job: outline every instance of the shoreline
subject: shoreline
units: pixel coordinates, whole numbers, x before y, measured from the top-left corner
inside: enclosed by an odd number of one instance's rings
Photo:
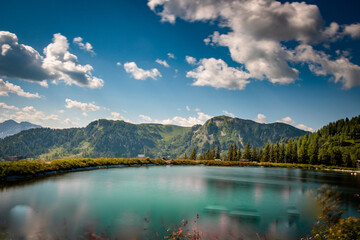
[[[89,158],[85,159],[60,159],[49,161],[42,161],[34,160],[32,161],[24,160],[13,162],[0,162],[0,181],[5,183],[10,182],[22,181],[27,180],[75,172],[114,168],[161,166],[201,166],[236,167],[249,167],[272,168],[282,168],[332,172],[343,173],[354,175],[360,174],[360,169],[344,168],[339,168],[322,165],[296,164],[295,163],[245,162],[238,162],[207,160],[174,160],[166,161],[158,159],[140,159],[108,158],[102,158],[96,159]]]

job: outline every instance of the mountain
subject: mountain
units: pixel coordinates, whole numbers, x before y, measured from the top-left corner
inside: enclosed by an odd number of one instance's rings
[[[208,120],[204,125],[196,125],[192,127],[184,127],[172,125],[150,124],[133,124],[122,121],[117,121],[101,119],[92,122],[84,128],[58,129],[43,128],[24,131],[12,136],[7,137],[0,141],[0,158],[5,158],[12,155],[20,155],[32,158],[39,158],[48,159],[64,157],[135,157],[139,154],[145,154],[146,156],[155,157],[169,156],[173,158],[182,156],[185,152],[189,154],[194,147],[198,149],[198,152],[204,151],[211,146],[215,146],[219,145],[222,150],[226,150],[231,144],[236,143],[240,146],[244,146],[248,140],[254,145],[258,146],[262,146],[268,142],[272,143],[287,138],[301,136],[308,133],[289,125],[281,123],[266,124],[262,124],[249,120],[219,116]]]
[[[305,135],[307,132],[283,123],[278,123],[264,124],[255,122],[251,120],[246,120],[224,116],[220,116],[210,119],[195,132],[192,140],[191,147],[201,147],[201,149],[208,149],[212,145],[219,145],[222,149],[226,149],[230,146],[228,145],[236,143],[240,147],[244,148],[247,142],[250,142],[252,146],[258,146],[256,147],[264,146],[267,142],[274,143],[286,138]]]
[[[32,129],[33,128],[41,128],[41,126],[40,125],[36,125],[28,122],[23,122],[17,123],[16,121],[12,120],[8,120],[0,124],[0,138],[4,138],[8,136],[16,134],[24,130]]]

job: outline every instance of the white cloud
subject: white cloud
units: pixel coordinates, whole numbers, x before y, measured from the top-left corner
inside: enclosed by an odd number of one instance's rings
[[[191,110],[189,106],[186,106],[186,110],[189,111]]]
[[[193,126],[198,124],[202,124],[207,120],[213,117],[209,115],[201,112],[197,112],[197,116],[193,117],[193,116],[186,118],[179,116],[175,116],[175,117],[163,120],[155,120],[156,123],[167,124],[171,124],[183,126]]]
[[[15,107],[17,106],[7,105],[6,103],[0,102],[0,109],[9,110],[19,110],[19,108]]]
[[[253,120],[259,123],[267,123],[266,116],[263,114],[259,113],[257,116],[257,118]]]
[[[300,124],[296,125],[296,127],[305,131],[309,131],[312,132],[315,130],[313,128],[305,126],[304,124]]]
[[[117,66],[121,66],[121,63],[119,62],[116,63]]]
[[[145,70],[138,67],[135,62],[127,62],[124,64],[124,68],[127,73],[131,73],[129,74],[135,79],[140,80],[144,80],[148,78],[151,78],[155,80],[158,78],[156,77],[162,77],[161,73],[157,70],[159,69],[154,68],[150,70]]]
[[[0,96],[8,96],[9,93],[14,93],[18,95],[19,96],[29,98],[40,98],[40,96],[38,93],[32,94],[34,93],[25,92],[20,86],[16,85],[13,84],[7,81],[2,81],[4,80],[0,79]]]
[[[195,69],[191,71],[187,72],[186,77],[196,79],[192,85],[197,86],[211,86],[217,88],[225,88],[234,90],[236,89],[243,90],[249,82],[247,79],[250,77],[249,74],[241,70],[228,66],[223,60],[219,59],[210,58],[208,59],[201,59],[199,62],[200,65]]]
[[[296,61],[293,55],[293,49],[287,48],[284,44],[291,41],[292,44],[307,45],[322,43],[327,44],[332,41],[339,40],[345,35],[349,35],[353,38],[360,38],[360,23],[340,26],[336,22],[326,26],[317,6],[303,2],[288,2],[282,3],[275,0],[208,0],[204,1],[182,0],[148,0],[148,7],[161,17],[161,21],[173,23],[179,18],[190,22],[199,21],[218,22],[220,27],[227,27],[230,31],[223,33],[215,32],[204,40],[205,44],[223,46],[228,48],[233,60],[243,66],[249,77],[260,80],[267,80],[275,84],[288,84],[297,80],[300,72],[293,67],[294,63],[302,63],[302,61]],[[358,65],[353,64],[344,56],[335,71],[326,70],[328,75],[335,77],[335,82],[341,82],[346,89],[358,85],[358,81],[354,81],[354,77],[358,79]],[[320,66],[329,59],[324,52],[320,52]],[[219,87],[218,83],[209,83],[205,85]],[[207,80],[217,82],[216,78]]]
[[[304,124],[296,124],[296,122],[290,117],[288,116],[283,118],[280,120],[275,121],[278,122],[279,122],[291,125],[296,127],[297,128],[301,129],[305,131],[308,131],[313,132],[314,130],[313,128],[305,126]]]
[[[95,53],[92,46],[89,42],[83,43],[83,39],[80,37],[76,37],[73,39],[73,43],[77,45],[81,49],[85,51],[89,52],[93,54],[95,54]]]
[[[96,105],[93,103],[84,103],[76,101],[70,99],[66,99],[65,102],[66,102],[66,106],[65,107],[69,109],[77,109],[81,111],[84,116],[87,116],[87,112],[96,111],[100,110],[100,107]]]
[[[66,111],[62,109],[57,111],[60,113],[61,114],[65,112]]]
[[[67,125],[74,126],[78,125],[78,123],[73,121],[69,118],[66,118],[63,122]]]
[[[58,33],[59,34],[54,34],[53,43],[49,44],[44,50],[46,57],[44,60],[43,66],[51,72],[58,76],[56,77],[62,80],[68,85],[75,84],[79,86],[86,86],[92,88],[99,88],[103,86],[103,80],[92,76],[91,71],[93,70],[92,66],[88,64],[84,65],[79,64],[76,56],[72,54],[68,51],[69,45],[66,37]]]
[[[29,46],[23,44],[19,44],[17,36],[15,34],[5,31],[0,31],[0,47],[1,51],[0,60],[0,76],[12,78],[16,78],[36,82],[43,86],[47,86],[47,80],[51,80],[55,84],[59,81],[63,81],[68,85],[74,84],[79,86],[93,88],[98,88],[102,87],[104,83],[102,79],[92,76],[93,67],[89,64],[83,65],[79,64],[77,57],[69,52],[69,44],[66,37],[59,33],[55,34],[52,42],[43,50],[45,57],[41,56],[36,50]]]
[[[188,64],[195,65],[197,64],[197,62],[196,58],[190,56],[186,56],[185,59]]]
[[[167,60],[164,60],[156,59],[156,63],[157,63],[164,66],[164,67],[169,68],[170,67],[166,61]]]
[[[301,45],[297,46],[292,57],[295,62],[303,62],[308,64],[310,70],[315,74],[321,76],[334,76],[330,79],[336,83],[341,83],[345,89],[348,89],[360,85],[360,66],[354,64],[349,61],[350,60],[343,55],[334,60],[331,60],[331,56],[319,51],[314,50],[312,46],[304,44]]]
[[[199,112],[201,110],[199,108],[195,108],[194,111]]]
[[[18,122],[25,121],[26,121],[37,124],[41,124],[45,123],[49,121],[58,121],[58,116],[54,114],[47,115],[43,113],[43,112],[36,109],[35,107],[31,106],[27,106],[21,109],[21,110],[11,114],[3,114],[4,117],[8,119],[12,119]],[[14,108],[13,110],[18,110],[18,108]]]
[[[351,37],[355,39],[360,38],[360,23],[358,23],[354,24],[348,25],[344,27],[344,34],[350,35]]]
[[[223,113],[233,118],[235,118],[235,115],[234,114],[229,112],[225,110],[223,110]]]
[[[175,55],[171,53],[169,53],[167,54],[169,59],[175,59]]]
[[[145,116],[147,115],[140,114],[139,117],[143,120],[147,122],[151,122],[152,120],[153,119],[149,116]]]
[[[131,122],[131,121],[120,114],[121,113],[115,112],[111,112],[111,116],[110,119],[115,120],[122,120],[126,122]]]
[[[275,122],[280,122],[292,125],[296,123],[295,122],[291,117],[288,116],[281,119],[282,120],[278,120]]]

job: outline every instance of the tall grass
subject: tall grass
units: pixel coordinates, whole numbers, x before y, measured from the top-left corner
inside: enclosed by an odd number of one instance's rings
[[[150,158],[143,159],[111,158],[98,158],[94,159],[90,158],[83,158],[81,159],[59,159],[50,161],[32,160],[34,161],[26,160],[17,161],[9,162],[0,162],[0,178],[3,178],[13,176],[26,176],[37,175],[50,172],[66,171],[85,168],[98,167],[105,167],[119,165],[127,166],[134,165],[163,165],[167,163],[163,160],[157,159],[148,159]]]

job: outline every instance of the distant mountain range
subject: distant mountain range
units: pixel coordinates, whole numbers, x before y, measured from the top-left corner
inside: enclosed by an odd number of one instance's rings
[[[38,158],[49,159],[67,157],[136,157],[139,153],[154,158],[159,158],[163,156],[180,157],[186,152],[189,156],[193,148],[197,149],[198,153],[205,151],[212,146],[219,146],[221,150],[226,150],[234,143],[243,148],[248,141],[254,146],[263,146],[268,142],[273,143],[285,139],[305,135],[307,132],[283,123],[262,124],[257,122],[224,116],[219,116],[210,119],[202,125],[196,125],[192,127],[184,127],[172,125],[150,124],[133,124],[122,121],[117,121],[101,119],[92,122],[84,128],[59,129],[41,128],[27,130],[0,140],[0,158],[17,155],[25,156],[31,158]]]
[[[17,123],[16,121],[12,120],[8,120],[1,123],[0,124],[0,138],[4,138],[8,136],[16,134],[24,130],[26,130],[34,128],[41,128],[41,126],[40,125],[36,125],[28,122],[23,122]]]

